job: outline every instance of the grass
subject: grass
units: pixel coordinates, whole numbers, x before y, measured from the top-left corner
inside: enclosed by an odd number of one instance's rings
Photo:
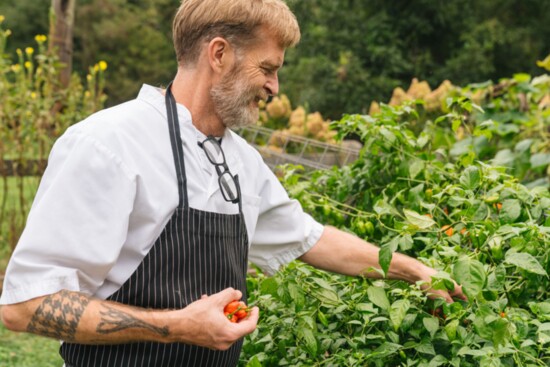
[[[2,220],[0,224],[0,275],[4,272],[14,245],[26,220],[26,214],[31,204],[40,179],[36,177],[28,177],[22,178],[10,177],[6,179],[0,177],[0,216]],[[7,330],[0,321],[0,367],[59,367],[63,365],[63,361],[58,353],[59,347],[58,341],[25,333],[15,333]],[[21,205],[21,196],[24,200],[23,209]]]
[[[0,367],[62,367],[63,361],[58,352],[60,344],[55,340],[24,333],[15,333],[8,330],[0,322]]]

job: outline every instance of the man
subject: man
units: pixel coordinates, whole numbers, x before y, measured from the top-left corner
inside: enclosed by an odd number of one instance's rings
[[[246,299],[246,270],[249,259],[270,274],[296,257],[321,269],[352,275],[378,277],[378,248],[332,227],[321,227],[287,194],[256,151],[228,128],[256,122],[259,102],[279,92],[277,73],[283,63],[285,49],[298,43],[300,35],[296,19],[281,0],[184,0],[174,20],[174,42],[179,65],[174,82],[165,90],[144,86],[136,100],[99,112],[69,129],[56,143],[20,241],[9,263],[1,302],[3,322],[9,329],[62,339],[61,353],[67,366],[236,366],[243,337],[255,329],[260,311],[253,307],[248,318],[231,324],[223,314],[223,307],[233,300]],[[389,272],[389,278],[428,282],[436,271],[407,256],[395,254]],[[464,298],[458,285],[452,294],[437,290],[433,294],[451,301],[453,296]]]

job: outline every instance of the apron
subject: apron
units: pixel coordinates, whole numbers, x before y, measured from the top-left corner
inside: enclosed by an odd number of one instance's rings
[[[229,287],[239,289],[243,294],[243,300],[246,301],[246,278],[248,251],[248,238],[240,201],[238,214],[220,214],[189,208],[183,150],[175,101],[169,85],[166,92],[166,103],[171,144],[178,182],[179,201],[177,209],[149,252],[132,275],[108,300],[139,307],[155,309],[182,309],[205,294],[210,295]],[[226,351],[216,351],[201,347],[179,343],[166,344],[151,342],[141,342],[113,345],[90,345],[63,343],[60,352],[67,367],[99,366],[103,367],[138,366],[160,367],[181,366],[220,367],[237,365],[242,345],[242,339]]]

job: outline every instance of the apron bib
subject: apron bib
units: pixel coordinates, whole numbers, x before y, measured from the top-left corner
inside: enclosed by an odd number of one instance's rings
[[[243,294],[243,300],[246,301],[246,278],[248,251],[248,238],[240,201],[238,214],[220,214],[189,208],[183,150],[175,101],[169,85],[166,92],[166,103],[171,144],[178,181],[179,203],[173,215],[156,242],[132,275],[108,300],[139,307],[158,309],[182,309],[205,294],[209,295],[230,287],[240,290]],[[168,344],[151,342],[142,342],[112,345],[90,345],[63,343],[60,350],[67,367],[98,366],[145,366],[156,367],[185,366],[216,367],[237,365],[242,345],[241,339],[226,351],[216,351],[201,347],[179,343]]]

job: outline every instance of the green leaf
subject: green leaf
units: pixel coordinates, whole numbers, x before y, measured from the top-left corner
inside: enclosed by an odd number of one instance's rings
[[[339,298],[337,294],[327,282],[320,278],[316,277],[312,277],[312,280],[320,286],[320,288],[312,288],[311,291],[312,295],[317,298],[320,302],[325,303],[323,304],[334,306],[339,304]]]
[[[453,268],[453,278],[462,286],[465,293],[468,297],[474,299],[483,290],[487,277],[483,266],[479,261],[471,259],[467,257],[461,257],[455,264]]]
[[[398,245],[398,241],[391,241],[387,243],[383,245],[382,245],[379,251],[379,264],[383,272],[387,275],[389,268],[393,255],[393,254],[397,249]]]
[[[547,276],[548,274],[540,264],[535,257],[527,253],[523,253],[508,251],[506,254],[504,262],[508,264],[513,265],[528,272]]]
[[[457,353],[457,355],[460,356],[469,355],[479,357],[487,355],[487,350],[480,350],[472,349],[466,346],[463,346]]]
[[[417,177],[419,173],[423,171],[425,167],[425,165],[424,161],[417,159],[415,159],[411,161],[413,162],[409,162],[409,176],[412,180],[413,179]]]
[[[538,153],[533,155],[532,155],[530,159],[530,163],[532,168],[545,167],[549,165],[550,163],[550,153]]]
[[[518,73],[513,75],[513,79],[519,83],[526,83],[530,82],[531,78],[531,75],[524,73]]]
[[[481,179],[481,174],[479,168],[478,168],[474,166],[470,166],[463,172],[460,178],[460,183],[467,189],[471,189],[471,190],[475,189],[480,185]]]
[[[399,351],[402,347],[401,345],[393,343],[387,342],[385,342],[376,349],[370,354],[369,358],[380,358],[388,356],[393,354]]]
[[[500,367],[501,365],[501,363],[500,358],[492,356],[485,356],[481,358],[479,366],[482,367]]]
[[[390,307],[390,304],[385,291],[383,288],[372,286],[370,286],[367,290],[367,294],[370,301],[377,306],[386,311],[389,311]]]
[[[424,325],[424,326],[428,332],[429,332],[432,339],[439,328],[439,322],[437,318],[431,317],[426,317],[422,320]]]
[[[303,307],[305,303],[305,299],[302,288],[300,287],[296,284],[292,282],[288,284],[288,288],[289,294],[294,303],[299,307]]]
[[[452,122],[452,128],[453,132],[457,132],[459,127],[461,126],[462,122],[460,119],[454,119]]]
[[[514,199],[505,200],[502,204],[502,208],[499,214],[500,219],[505,223],[512,223],[516,221],[520,217],[521,213],[521,205],[519,200]]]
[[[458,326],[459,325],[459,321],[455,319],[456,320],[453,320],[447,324],[446,324],[444,328],[447,335],[450,341],[451,340],[452,341],[456,339],[456,335]]]
[[[437,367],[443,365],[449,361],[442,355],[437,355],[432,359],[428,365],[428,367]]]
[[[439,272],[433,275],[432,276],[432,287],[437,290],[454,290],[454,282],[450,275],[448,273],[441,271],[439,271]]]
[[[270,277],[263,280],[260,287],[261,289],[262,294],[269,294],[275,297],[277,297],[278,294],[278,290],[279,286],[276,279],[274,277]]]
[[[263,367],[257,356],[253,356],[248,362],[246,365],[246,367]]]
[[[390,310],[390,319],[396,332],[399,329],[410,307],[410,302],[406,299],[399,299],[392,304]]]
[[[317,341],[312,330],[311,330],[307,328],[301,327],[297,329],[297,336],[298,340],[302,342],[305,346],[308,353],[313,357],[317,356],[318,344],[317,346]]]
[[[429,340],[425,340],[424,342],[420,344],[415,347],[415,350],[420,353],[430,355],[435,355],[436,353],[433,345]]]
[[[323,326],[328,327],[328,323],[329,325],[327,318],[322,311],[319,310],[317,313],[317,317],[319,321],[320,321]]]
[[[427,229],[435,225],[435,221],[431,218],[425,215],[422,215],[414,211],[406,209],[404,209],[403,212],[406,218],[407,222],[415,226],[420,229]]]

